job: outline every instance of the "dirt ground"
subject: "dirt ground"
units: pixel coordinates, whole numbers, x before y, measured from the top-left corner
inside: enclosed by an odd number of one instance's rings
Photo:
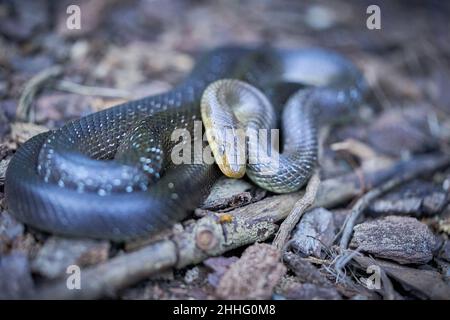
[[[292,299],[450,299],[450,244],[448,237],[450,226],[450,169],[448,163],[407,179],[399,178],[398,186],[376,196],[367,203],[356,222],[348,249],[340,246],[338,240],[359,199],[382,184],[377,180],[390,165],[403,174],[421,169],[423,156],[433,164],[449,154],[450,129],[450,45],[448,22],[450,3],[443,1],[281,1],[127,0],[69,1],[13,0],[0,2],[0,210],[0,298],[25,298],[46,291],[52,298],[58,290],[44,290],[53,284],[65,279],[67,266],[75,264],[92,272],[94,278],[102,271],[98,267],[122,256],[142,259],[144,251],[155,238],[139,243],[116,244],[105,241],[56,237],[25,226],[9,214],[4,199],[5,170],[16,149],[34,134],[59,127],[69,120],[127,101],[169,90],[188,73],[200,53],[224,44],[267,45],[286,48],[319,47],[334,50],[348,57],[362,70],[370,88],[370,94],[356,123],[335,128],[326,140],[321,157],[320,179],[331,183],[351,174],[359,184],[355,193],[334,205],[327,205],[306,213],[292,234],[289,244],[280,251],[270,245],[277,229],[285,216],[281,202],[295,204],[294,197],[278,198],[253,186],[248,182],[223,181],[193,218],[175,228],[188,230],[206,216],[218,217],[222,225],[234,220],[236,212],[258,214],[258,203],[264,201],[265,206],[274,205],[273,210],[282,217],[269,226],[267,234],[175,268],[168,268],[130,280],[124,279],[124,270],[135,270],[124,263],[117,271],[117,283],[87,292],[80,297],[135,299],[210,299],[225,298]],[[68,29],[66,8],[71,4],[78,4],[81,10],[81,29]],[[366,8],[375,2],[381,10],[381,29],[368,29]],[[381,287],[372,288],[369,279],[373,273],[381,277]],[[40,73],[49,79],[45,84],[33,82]],[[401,161],[411,164],[408,169],[396,165]],[[367,268],[375,265],[379,269],[374,273]],[[158,237],[165,239],[176,229]],[[395,171],[389,178],[396,180]]]

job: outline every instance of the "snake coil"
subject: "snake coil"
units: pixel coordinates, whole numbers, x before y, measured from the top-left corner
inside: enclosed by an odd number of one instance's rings
[[[310,175],[317,159],[316,131],[319,119],[332,118],[344,112],[352,112],[364,96],[365,86],[362,76],[352,63],[336,54],[316,49],[296,50],[253,49],[237,47],[227,47],[214,50],[203,56],[189,76],[184,81],[169,92],[125,103],[70,122],[58,129],[37,135],[29,140],[16,152],[7,169],[5,191],[9,211],[20,221],[42,230],[58,234],[109,239],[119,241],[146,236],[185,218],[204,198],[220,174],[215,165],[199,161],[203,153],[192,152],[192,164],[175,164],[169,159],[177,144],[170,136],[175,129],[184,129],[188,135],[195,136],[196,120],[201,120],[200,105],[201,97],[208,85],[219,79],[230,78],[246,81],[265,93],[274,106],[282,105],[285,99],[301,88],[289,101],[283,112],[282,121],[285,130],[281,160],[283,169],[272,175],[263,174],[267,168],[258,164],[248,167],[248,174],[253,181],[274,192],[286,192],[298,189]],[[261,118],[262,126],[276,127],[275,115],[268,115],[271,119]],[[228,85],[227,94],[233,94],[237,88]],[[261,114],[253,114],[257,119]]]

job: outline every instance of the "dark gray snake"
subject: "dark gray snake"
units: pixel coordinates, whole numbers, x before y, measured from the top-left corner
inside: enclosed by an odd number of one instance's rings
[[[301,187],[310,176],[317,160],[317,129],[321,120],[338,118],[343,114],[354,113],[354,108],[360,103],[365,91],[365,85],[361,75],[352,63],[336,54],[316,49],[285,51],[266,48],[253,49],[237,47],[227,47],[214,50],[201,57],[195,68],[184,81],[169,92],[125,103],[71,122],[56,130],[37,135],[26,142],[16,153],[9,165],[6,175],[5,193],[9,211],[18,219],[31,226],[57,234],[119,240],[142,237],[164,228],[187,217],[188,213],[200,204],[220,174],[217,166],[201,161],[202,151],[192,147],[191,164],[174,164],[170,157],[178,143],[170,138],[175,129],[183,129],[194,137],[195,130],[201,130],[196,120],[201,120],[200,101],[207,86],[216,80],[230,78],[246,81],[265,93],[276,109],[295,93],[287,104],[288,112],[283,113],[283,134],[282,161],[294,162],[289,170],[272,175],[268,188],[276,192],[294,191]],[[262,166],[253,166],[251,180],[259,183]],[[195,140],[201,147],[207,147],[202,138]],[[273,119],[267,122],[267,126],[279,126]],[[281,185],[290,185],[286,190],[276,189]],[[233,99],[233,88],[225,92]],[[255,118],[263,116],[255,114]]]

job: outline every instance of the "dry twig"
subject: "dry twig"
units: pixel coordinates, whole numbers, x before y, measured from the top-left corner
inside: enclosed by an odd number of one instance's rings
[[[342,236],[340,242],[341,249],[345,249],[347,248],[357,220],[363,212],[370,204],[374,200],[385,193],[400,185],[410,181],[422,175],[432,173],[439,169],[450,165],[450,157],[447,156],[429,166],[421,166],[404,171],[401,171],[392,178],[378,187],[368,192],[358,200],[352,208],[351,214],[343,226]]]
[[[23,92],[19,100],[19,103],[16,112],[16,121],[33,122],[33,116],[31,110],[32,103],[37,93],[50,82],[61,75],[63,70],[61,66],[53,66],[40,72],[29,80],[25,85]]]
[[[290,234],[295,227],[306,210],[313,204],[320,184],[320,180],[318,172],[316,171],[307,184],[306,191],[303,197],[295,203],[294,207],[292,211],[282,223],[278,231],[272,244],[281,252],[284,247]]]
[[[94,87],[82,85],[66,80],[61,80],[54,83],[52,82],[63,74],[62,66],[57,65],[43,70],[33,77],[26,83],[22,94],[20,98],[16,113],[16,121],[29,122],[34,122],[34,116],[31,108],[34,100],[37,93],[45,87],[50,85],[55,89],[82,95],[95,96],[99,96],[111,98],[117,98],[130,99],[131,95],[127,91],[101,87]]]
[[[124,90],[117,89],[113,88],[102,87],[88,86],[65,80],[61,80],[55,84],[55,88],[62,91],[65,91],[81,95],[92,96],[100,96],[110,98],[132,99],[132,97],[130,93]]]

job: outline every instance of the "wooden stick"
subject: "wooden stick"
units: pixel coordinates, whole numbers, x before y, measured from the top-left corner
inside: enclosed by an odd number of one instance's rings
[[[318,188],[320,184],[320,179],[317,170],[310,179],[307,185],[305,194],[301,199],[296,202],[292,211],[282,223],[278,231],[272,244],[281,252],[285,245],[290,235],[290,234],[297,224],[305,211],[314,203]]]
[[[33,77],[26,83],[22,94],[19,100],[18,106],[16,112],[16,121],[28,122],[32,122],[34,121],[31,109],[32,103],[37,93],[50,82],[55,80],[57,77],[61,76],[63,70],[61,66],[53,66],[43,70]]]
[[[428,165],[419,166],[410,170],[399,172],[399,174],[395,176],[380,186],[371,190],[364,195],[356,202],[352,208],[351,214],[349,218],[344,224],[340,244],[341,249],[346,249],[350,241],[356,221],[364,211],[371,203],[374,200],[380,196],[393,189],[422,175],[428,175],[443,167],[450,166],[450,157],[445,157],[437,161]]]
[[[55,89],[69,92],[81,95],[92,96],[100,96],[110,98],[132,99],[132,97],[130,93],[124,90],[117,89],[104,87],[99,87],[82,85],[77,83],[65,80],[59,80],[55,85]]]

